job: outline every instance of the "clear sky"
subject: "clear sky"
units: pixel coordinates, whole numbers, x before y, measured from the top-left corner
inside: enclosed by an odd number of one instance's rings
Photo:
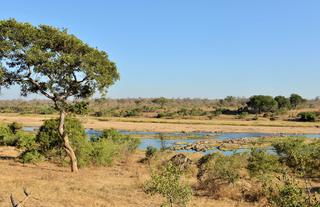
[[[52,1],[36,0],[12,0],[1,2],[0,19],[14,18],[20,21],[36,24],[47,24],[62,28],[68,28],[70,33],[74,34],[92,46],[107,51],[111,59],[116,62],[122,79],[109,89],[109,97],[117,98],[122,97],[184,97],[221,98],[228,95],[239,96],[248,96],[256,94],[276,95],[280,94],[287,95],[294,92],[309,98],[314,98],[320,94],[320,1],[316,0],[207,0],[100,0],[81,1],[77,0],[56,0]],[[17,87],[1,93],[0,99],[19,98],[19,93]]]

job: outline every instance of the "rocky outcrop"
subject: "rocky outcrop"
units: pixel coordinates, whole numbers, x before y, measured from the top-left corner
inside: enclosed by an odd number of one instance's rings
[[[192,160],[188,158],[188,157],[183,154],[179,153],[181,154],[177,154],[173,156],[170,160],[171,161],[173,165],[177,166],[180,170],[184,171],[188,169],[189,169],[192,164]]]

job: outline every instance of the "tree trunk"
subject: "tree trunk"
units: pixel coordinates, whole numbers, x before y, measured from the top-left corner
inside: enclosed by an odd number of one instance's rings
[[[64,148],[67,154],[70,159],[70,164],[72,173],[73,172],[78,172],[77,159],[73,149],[72,148],[70,144],[67,132],[65,130],[65,121],[66,113],[64,109],[60,110],[60,116],[59,129],[58,130],[60,135],[64,142]]]

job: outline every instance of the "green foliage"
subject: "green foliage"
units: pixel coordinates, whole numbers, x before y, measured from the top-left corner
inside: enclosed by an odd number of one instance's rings
[[[120,146],[116,144],[111,140],[104,139],[100,139],[95,141],[92,144],[92,150],[90,153],[90,157],[92,164],[96,165],[97,166],[110,166],[112,163],[116,155],[120,154],[119,150]]]
[[[57,119],[49,119],[51,120],[46,120],[43,125],[39,128],[39,130],[36,136],[36,141],[39,145],[39,148],[42,153],[46,154],[53,150],[58,149],[56,148],[62,149],[63,147],[63,142],[61,142],[61,138],[58,132],[59,120]],[[87,139],[84,128],[83,129],[82,125],[77,119],[73,118],[67,118],[65,122],[65,128],[66,132],[68,135],[71,143],[74,147],[81,142],[83,142]]]
[[[291,105],[290,100],[287,98],[283,96],[277,96],[274,98],[277,103],[278,103],[278,109],[290,109]]]
[[[317,118],[317,113],[315,112],[300,112],[298,115],[300,121],[307,122],[315,122]]]
[[[261,95],[257,95],[255,96],[250,97],[250,99],[247,103],[247,106],[255,113],[270,112],[275,112],[278,107],[278,103],[272,98],[274,97]]]
[[[135,109],[126,110],[122,112],[121,113],[123,117],[135,117],[140,115],[141,113],[141,109],[137,108],[133,108]]]
[[[199,160],[198,167],[199,167],[198,178],[201,184],[206,187],[210,188],[213,186],[215,187],[222,184],[228,183],[233,183],[239,179],[241,174],[241,169],[246,168],[246,159],[244,155],[236,154],[229,156],[225,156],[219,153],[212,153],[214,154],[204,156],[203,158]]]
[[[248,159],[248,165],[247,167],[249,171],[251,176],[262,176],[275,172],[279,171],[281,168],[280,164],[278,160],[277,156],[268,153],[264,150],[256,149],[255,148],[251,150],[250,155]]]
[[[273,145],[277,152],[281,161],[289,167],[296,173],[301,176],[310,176],[314,175],[319,176],[320,163],[319,159],[320,153],[320,143],[318,142],[307,144],[305,143],[305,139],[299,138],[287,138],[289,139],[276,143]]]
[[[161,98],[156,98],[152,100],[153,103],[158,104],[162,107],[160,108],[163,108],[165,104],[169,102],[169,100],[163,97],[159,97]]]
[[[12,132],[14,134],[15,134],[20,130],[22,129],[23,125],[20,123],[14,122],[8,125],[8,126]]]
[[[38,148],[39,152],[43,154],[46,158],[50,159],[57,158],[64,159],[65,155],[64,149],[63,147],[63,143],[60,136],[58,132],[59,120],[57,119],[53,119],[49,120],[46,120],[43,125],[39,129],[38,133],[36,136],[36,140],[35,140],[39,147]],[[67,118],[65,122],[65,130],[69,137],[71,145],[74,149],[80,167],[88,164],[90,160],[89,156],[90,154],[90,144],[87,137],[84,129],[80,121],[74,118]]]
[[[146,193],[155,194],[159,194],[166,198],[166,202],[162,206],[173,206],[173,204],[177,204],[179,206],[186,206],[187,202],[191,199],[192,191],[190,187],[184,184],[181,184],[180,179],[182,173],[180,169],[176,167],[170,162],[165,165],[159,173],[152,173],[151,180],[146,183],[144,187]]]
[[[85,131],[79,120],[72,118],[67,118],[65,124],[65,128],[70,140],[71,144],[75,151],[79,167],[82,167],[90,165],[106,166],[110,166],[116,155],[118,155],[125,151],[133,152],[140,143],[140,139],[132,138],[130,136],[122,135],[117,131],[113,129],[107,129],[103,131],[101,136],[95,137],[89,140],[85,133]],[[34,140],[28,139],[28,143],[21,142],[20,146],[23,146],[27,149],[35,150],[48,159],[56,160],[62,163],[67,155],[63,149],[63,143],[59,140],[61,139],[57,131],[59,121],[55,119],[45,121],[43,126],[40,127],[39,131]],[[33,147],[25,147],[29,145]]]
[[[176,112],[169,112],[171,113],[167,112],[161,112],[157,114],[156,117],[157,118],[173,118],[177,115]]]
[[[33,151],[27,151],[23,153],[20,157],[21,157],[21,161],[24,163],[30,163],[35,164],[39,162],[44,160],[44,156],[36,150],[31,150]]]
[[[128,135],[124,135],[120,134],[117,130],[113,129],[105,129],[104,131],[103,129],[101,136],[94,138],[98,140],[103,139],[111,140],[113,143],[117,144],[122,145],[122,147],[131,152],[135,150],[136,150],[140,143],[140,139],[136,138],[133,138]]]
[[[222,108],[219,108],[215,110],[210,113],[214,116],[218,116],[222,114],[223,114],[226,109]]]
[[[305,98],[304,100],[300,95],[296,94],[291,94],[290,99],[289,97],[290,103],[292,108],[296,108],[300,105],[305,102]]]
[[[17,140],[16,137],[10,128],[7,126],[2,125],[1,127],[0,125],[0,145],[4,145],[13,146],[15,145]]]
[[[315,207],[319,205],[314,202],[310,201],[307,195],[298,185],[294,180],[285,177],[284,181],[275,183],[270,182],[264,184],[264,193],[266,196],[270,205],[276,207],[310,207],[314,206]]]
[[[153,157],[157,152],[157,148],[150,146],[148,146],[145,153],[146,158],[149,159]]]
[[[91,47],[83,42],[75,36],[68,33],[66,29],[62,30],[51,26],[45,25],[34,26],[28,23],[20,23],[13,19],[0,21],[0,56],[2,80],[2,84],[6,86],[17,84],[21,85],[21,94],[26,96],[30,93],[41,93],[56,102],[59,102],[58,107],[65,107],[62,105],[68,97],[85,98],[92,96],[97,89],[102,93],[119,78],[116,65],[108,59],[107,53]],[[32,79],[35,77],[41,77],[41,79]],[[58,95],[60,99],[54,99]]]
[[[17,138],[16,147],[25,151],[31,151],[37,149],[38,145],[36,142],[36,136],[34,134],[22,132],[18,132],[16,135]]]
[[[89,103],[84,101],[80,101],[69,105],[68,107],[68,111],[75,114],[84,115],[88,113],[89,109],[88,110]]]
[[[247,112],[240,112],[238,116],[239,119],[246,119],[244,118],[248,117],[249,113]]]

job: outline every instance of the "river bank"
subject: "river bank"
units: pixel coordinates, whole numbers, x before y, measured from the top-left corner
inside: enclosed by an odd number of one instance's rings
[[[279,133],[302,134],[316,134],[320,133],[320,122],[304,122],[282,121],[272,121],[264,119],[260,120],[219,119],[209,120],[173,119],[136,118],[98,118],[94,117],[78,116],[78,117],[86,128],[90,128],[99,130],[109,128],[113,128],[118,130],[135,131],[162,132],[213,132],[224,133],[231,132],[238,133],[242,132],[255,133]],[[55,115],[47,115],[19,114],[9,113],[7,114],[0,114],[0,122],[3,123],[17,122],[21,123],[25,126],[40,126],[47,119],[58,117]]]

